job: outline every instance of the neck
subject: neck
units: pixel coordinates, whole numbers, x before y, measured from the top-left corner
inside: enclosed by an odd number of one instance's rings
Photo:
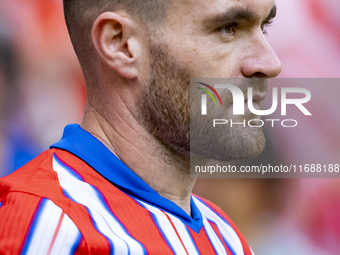
[[[165,146],[158,141],[141,127],[132,116],[120,115],[116,112],[110,115],[110,120],[102,116],[92,105],[87,104],[83,120],[81,126],[97,138],[123,162],[152,188],[162,196],[170,200],[179,206],[191,216],[191,211],[190,204],[191,192],[195,182],[194,178],[190,177],[189,167],[189,159],[180,156],[170,152]],[[125,116],[124,121],[121,116]]]

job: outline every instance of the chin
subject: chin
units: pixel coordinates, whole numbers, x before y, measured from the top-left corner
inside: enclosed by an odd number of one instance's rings
[[[265,146],[265,138],[261,128],[254,128],[249,127],[245,128],[229,128],[224,132],[220,132],[212,136],[193,137],[191,141],[191,153],[196,156],[208,159],[213,159],[223,161],[229,161],[237,159],[248,159],[253,158],[260,154],[264,150]]]

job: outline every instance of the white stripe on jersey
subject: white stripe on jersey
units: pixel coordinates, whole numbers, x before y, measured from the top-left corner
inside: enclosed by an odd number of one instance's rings
[[[193,242],[189,236],[186,228],[183,232],[183,228],[179,228],[176,226],[180,224],[175,224],[176,229],[183,241],[185,248],[183,246],[176,233],[169,220],[164,213],[164,212],[157,208],[144,202],[137,200],[141,205],[153,214],[154,218],[159,229],[175,254],[181,255],[186,254],[185,247],[189,254],[198,254]],[[182,237],[188,235],[184,238]]]
[[[30,254],[34,255],[39,254],[47,254],[51,244],[52,240],[57,229],[58,223],[62,214],[62,210],[51,201],[44,198],[40,209],[39,207],[39,218],[35,221],[33,232],[31,237],[25,254]],[[53,253],[56,254],[70,254],[74,246],[78,243],[81,236],[80,232],[75,225],[65,213],[60,230],[68,229],[68,233],[63,233],[65,238],[66,242],[60,243],[59,241],[54,243],[53,251],[58,250],[62,251],[62,253]],[[60,231],[56,239],[60,239]]]
[[[73,246],[78,245],[79,245],[81,234],[77,227],[75,225],[69,217],[65,214],[63,220],[63,221],[56,239],[50,253],[50,255],[73,254],[76,247]],[[74,238],[70,238],[70,236],[75,237],[75,240]]]
[[[125,254],[145,254],[145,249],[139,242],[131,237],[126,231],[122,225],[111,212],[99,191],[91,185],[78,179],[76,175],[69,167],[65,165],[53,154],[53,169],[57,172],[60,184],[64,191],[65,195],[77,203],[84,205],[87,209],[95,223],[94,225],[98,231],[106,237],[111,245],[111,254],[116,254],[120,255]]]
[[[238,255],[244,255],[242,244],[236,233],[231,226],[227,223],[218,215],[211,209],[206,205],[200,201],[200,200],[193,196],[194,202],[201,212],[203,217],[204,217],[208,220],[216,224],[222,236],[229,246],[234,253]],[[207,221],[206,223],[210,225]]]

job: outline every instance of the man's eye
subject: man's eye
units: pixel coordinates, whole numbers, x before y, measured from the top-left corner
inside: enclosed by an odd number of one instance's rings
[[[236,25],[234,24],[229,24],[231,25],[226,25],[219,28],[219,30],[222,34],[229,35],[234,35],[234,34],[236,30]]]

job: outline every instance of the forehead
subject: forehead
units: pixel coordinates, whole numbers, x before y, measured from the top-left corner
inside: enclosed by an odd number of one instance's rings
[[[168,9],[168,13],[167,18],[168,22],[173,23],[177,23],[182,22],[182,26],[191,21],[195,20],[195,22],[223,13],[233,8],[240,8],[250,10],[255,13],[259,20],[265,19],[270,11],[274,4],[274,0],[173,0]]]

